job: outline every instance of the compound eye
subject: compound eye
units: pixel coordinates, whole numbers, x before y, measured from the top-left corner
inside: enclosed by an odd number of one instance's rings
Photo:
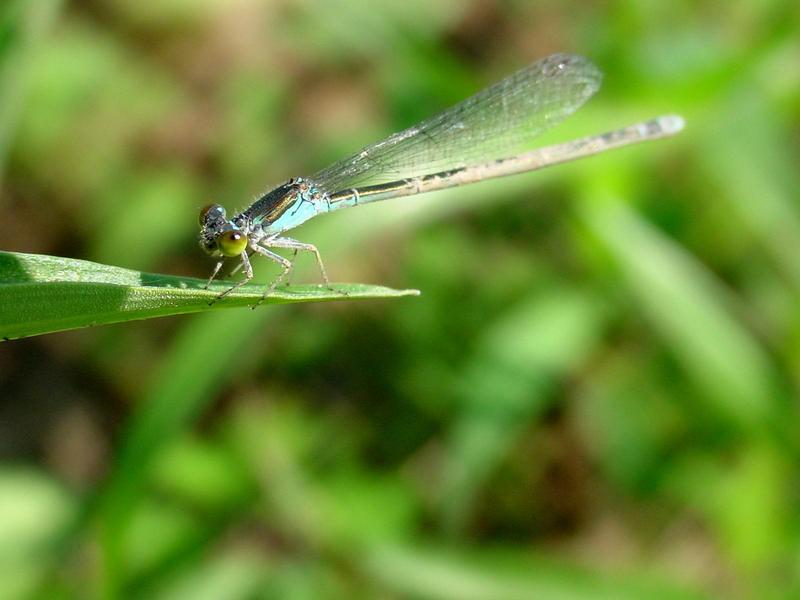
[[[199,217],[199,223],[201,226],[212,220],[223,219],[225,218],[225,209],[217,203],[213,203],[208,205],[207,205],[200,210]]]
[[[247,247],[248,240],[246,235],[242,232],[238,230],[229,230],[222,233],[218,238],[218,244],[220,251],[224,256],[231,257],[241,255]]]

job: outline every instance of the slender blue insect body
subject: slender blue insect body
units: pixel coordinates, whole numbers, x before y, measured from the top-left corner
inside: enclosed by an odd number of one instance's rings
[[[530,141],[574,112],[598,90],[601,79],[600,71],[584,57],[555,53],[531,65],[439,114],[363,149],[307,178],[292,179],[263,194],[245,210],[229,219],[221,206],[214,204],[202,209],[200,216],[200,245],[206,252],[219,259],[209,281],[217,275],[227,258],[238,258],[245,277],[220,294],[219,299],[253,278],[250,255],[260,254],[282,266],[282,274],[264,291],[264,298],[288,275],[298,250],[314,253],[325,284],[329,281],[316,246],[286,237],[285,233],[319,214],[386,199],[407,196],[534,170],[584,157],[631,144],[673,135],[683,128],[683,118],[674,115],[660,117],[610,132],[528,151],[523,150]],[[292,261],[277,253],[275,249],[292,250]]]

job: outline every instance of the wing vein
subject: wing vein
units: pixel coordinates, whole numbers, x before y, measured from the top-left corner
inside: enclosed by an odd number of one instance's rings
[[[599,87],[602,77],[600,72],[587,58],[566,54],[553,54],[534,63],[452,107],[417,124],[366,147],[356,153],[333,164],[310,177],[321,189],[331,193],[352,187],[418,176],[433,172],[453,169],[498,158],[504,158],[520,150],[534,138],[569,116],[593,95]]]

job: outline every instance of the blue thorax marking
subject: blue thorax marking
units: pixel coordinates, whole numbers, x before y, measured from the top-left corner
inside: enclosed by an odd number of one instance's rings
[[[262,223],[262,226],[267,233],[273,233],[288,230],[297,226],[318,214],[318,209],[317,202],[314,201],[312,194],[300,192],[291,204],[274,220],[270,224]]]
[[[259,198],[247,209],[240,215],[254,225],[260,225],[267,234],[280,232],[295,227],[316,215],[320,212],[324,212],[324,197],[313,183],[302,179],[295,179],[287,182],[271,190]]]

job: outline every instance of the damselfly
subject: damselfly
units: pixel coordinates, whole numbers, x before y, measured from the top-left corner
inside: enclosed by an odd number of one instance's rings
[[[412,195],[543,168],[631,144],[673,135],[683,128],[683,118],[674,115],[659,117],[614,131],[516,154],[526,143],[572,114],[598,90],[602,77],[600,71],[585,57],[556,53],[540,60],[439,114],[363,149],[306,178],[294,178],[265,193],[245,210],[229,219],[224,208],[217,204],[208,205],[200,213],[200,246],[218,260],[208,283],[214,279],[228,258],[238,258],[245,277],[217,297],[223,297],[253,278],[250,256],[258,254],[274,260],[283,271],[265,290],[264,298],[289,275],[298,251],[313,252],[325,285],[330,283],[317,247],[288,237],[285,233],[318,214],[386,199]],[[275,249],[292,250],[291,260],[279,254]]]

